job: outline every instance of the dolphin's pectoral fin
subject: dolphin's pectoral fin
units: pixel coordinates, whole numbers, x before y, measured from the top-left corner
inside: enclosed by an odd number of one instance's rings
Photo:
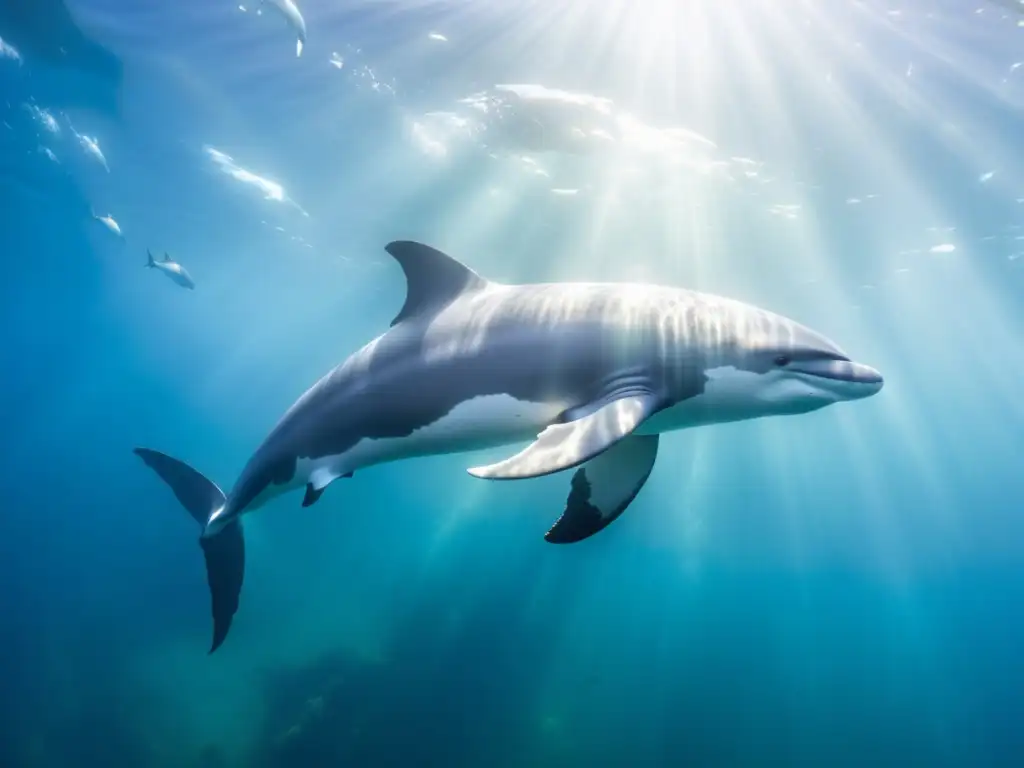
[[[578,466],[607,450],[632,433],[641,423],[658,409],[660,402],[652,393],[645,392],[625,395],[611,399],[584,417],[565,423],[554,424],[546,428],[533,443],[513,457],[488,466],[472,468],[468,471],[474,476],[489,479],[522,479],[541,476]]]
[[[402,266],[407,282],[407,296],[402,309],[392,322],[393,326],[408,318],[438,312],[464,292],[487,286],[487,281],[467,267],[448,255],[427,245],[412,241],[393,241],[384,248]]]
[[[545,535],[545,541],[557,544],[575,543],[591,536],[604,528],[621,515],[637,495],[650,475],[656,459],[659,441],[658,435],[643,436],[631,435],[584,464],[573,475],[570,491],[563,514]]]
[[[317,502],[322,495],[326,487],[317,488],[311,483],[307,483],[304,497],[302,503],[302,507],[308,507]]]
[[[340,477],[350,478],[354,475],[352,471],[339,475],[327,469],[320,470],[316,470],[311,474],[306,486],[305,494],[302,503],[302,507],[309,507],[315,503],[320,499],[329,484]]]

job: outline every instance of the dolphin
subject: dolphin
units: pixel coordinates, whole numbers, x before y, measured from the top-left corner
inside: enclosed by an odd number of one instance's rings
[[[119,58],[86,34],[78,25],[63,0],[0,0],[0,37],[16,47],[28,65],[42,64],[84,75],[86,79],[66,83],[60,89],[59,100],[66,106],[81,104],[119,116],[123,67]],[[37,76],[33,86],[37,94],[44,81],[39,81]]]
[[[185,268],[170,258],[169,254],[165,253],[162,261],[155,260],[151,252],[147,250],[147,254],[148,260],[145,266],[151,268],[155,268],[164,273],[170,279],[178,285],[190,290],[195,288],[195,283]]]
[[[124,239],[123,233],[118,223],[110,213],[102,216],[94,212],[91,214],[93,219],[99,222],[120,239]]]
[[[575,543],[596,534],[621,515],[640,491],[654,467],[661,433],[700,425],[811,412],[834,403],[874,396],[883,386],[882,376],[871,367],[853,361],[827,338],[791,320],[738,301],[671,287],[629,284],[501,284],[487,280],[445,253],[414,241],[396,241],[385,247],[406,274],[407,299],[389,329],[321,378],[291,406],[249,460],[228,495],[186,463],[147,448],[134,450],[168,485],[200,527],[213,605],[213,652],[224,641],[239,603],[245,555],[241,516],[288,490],[304,488],[303,507],[315,504],[332,482],[372,465],[413,457],[529,443],[510,458],[468,470],[472,476],[497,480],[526,479],[574,469],[563,512],[545,537],[549,543]]]
[[[296,56],[300,58],[306,41],[306,27],[304,19],[297,5],[291,0],[261,0],[261,6],[257,13],[262,15],[262,6],[269,5],[275,8],[285,19],[296,35]]]

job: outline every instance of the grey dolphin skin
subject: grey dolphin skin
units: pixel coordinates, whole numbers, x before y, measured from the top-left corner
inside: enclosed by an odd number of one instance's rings
[[[305,488],[303,507],[317,502],[330,482],[372,465],[423,455],[461,452],[528,442],[528,446],[508,459],[468,470],[476,477],[495,479],[531,478],[575,468],[563,513],[544,538],[553,543],[578,542],[601,530],[620,515],[641,490],[655,463],[660,433],[699,425],[809,412],[837,402],[870,397],[883,387],[879,372],[851,360],[828,339],[788,319],[737,301],[679,289],[635,284],[496,284],[443,253],[420,243],[399,240],[385,247],[406,274],[407,298],[391,328],[326,375],[295,402],[250,459],[228,495],[181,461],[142,447],[135,452],[161,476],[199,525],[213,601],[214,637],[211,652],[223,642],[239,602],[244,566],[241,515],[290,489]]]

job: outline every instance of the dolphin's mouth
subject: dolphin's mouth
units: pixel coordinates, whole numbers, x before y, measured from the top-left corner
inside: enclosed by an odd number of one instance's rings
[[[801,374],[818,378],[860,386],[868,389],[873,393],[881,389],[884,383],[882,375],[876,370],[868,366],[845,359],[819,359],[791,363],[788,370]]]

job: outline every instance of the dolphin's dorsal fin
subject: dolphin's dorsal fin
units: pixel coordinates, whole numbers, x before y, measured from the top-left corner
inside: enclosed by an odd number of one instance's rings
[[[167,252],[165,252],[164,255],[163,261],[166,263],[171,261],[171,258]]]
[[[412,317],[437,313],[465,292],[477,290],[487,285],[487,281],[469,268],[441,251],[414,241],[393,241],[386,246],[385,250],[396,259],[404,271],[407,282],[407,296],[402,309],[392,322],[392,326]]]

